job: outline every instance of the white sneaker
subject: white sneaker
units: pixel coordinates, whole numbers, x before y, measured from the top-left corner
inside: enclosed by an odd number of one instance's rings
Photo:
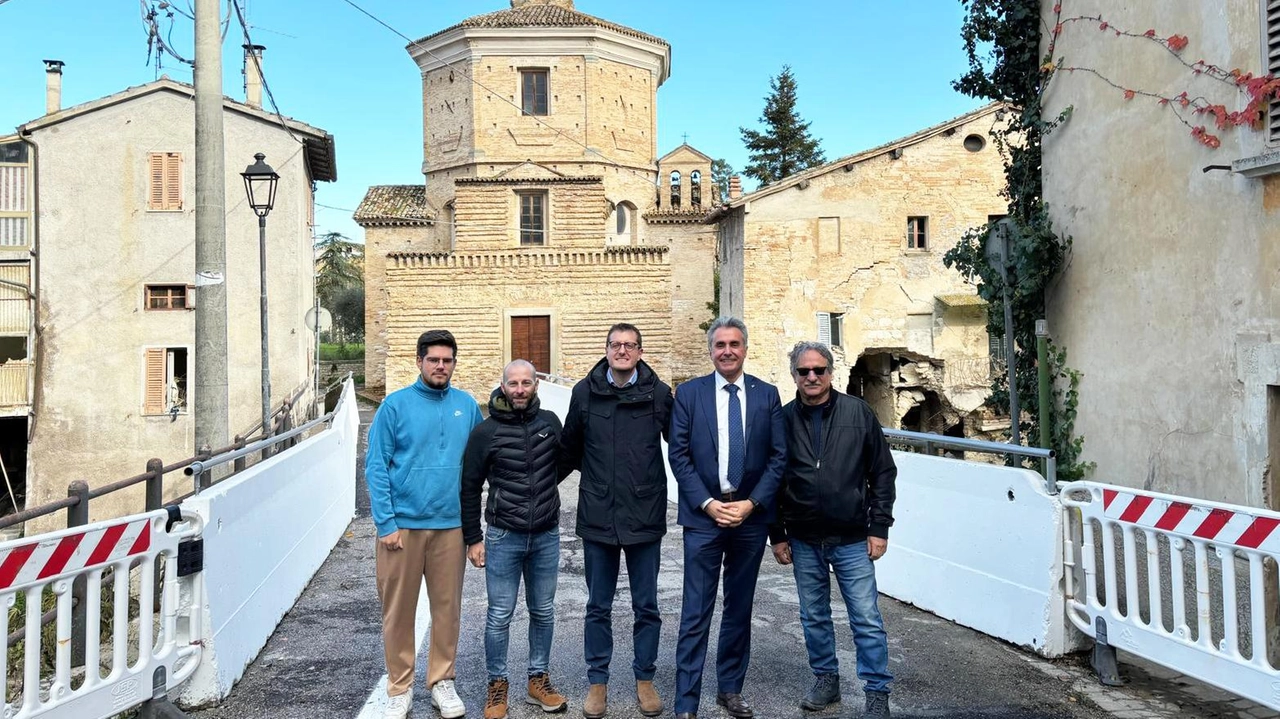
[[[442,719],[457,719],[466,715],[465,705],[456,692],[454,680],[441,680],[434,685],[431,690],[432,704],[439,712]]]
[[[404,719],[408,714],[413,702],[413,692],[412,689],[403,694],[388,697],[388,702],[383,715],[383,719]]]

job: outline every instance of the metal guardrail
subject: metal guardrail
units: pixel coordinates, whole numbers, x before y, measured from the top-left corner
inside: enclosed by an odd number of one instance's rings
[[[1041,460],[1044,465],[1044,476],[1048,493],[1055,495],[1058,491],[1056,473],[1056,454],[1054,450],[1003,443],[885,428],[883,433],[891,443],[907,444],[924,450],[925,454],[934,455],[938,449],[951,449],[1036,459]]]

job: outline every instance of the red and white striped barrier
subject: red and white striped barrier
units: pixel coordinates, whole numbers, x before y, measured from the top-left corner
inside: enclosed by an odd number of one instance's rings
[[[179,635],[179,584],[177,560],[180,541],[200,536],[202,524],[198,516],[184,512],[174,531],[167,530],[168,512],[160,510],[0,544],[0,608],[12,609],[21,593],[25,600],[25,611],[18,621],[24,629],[21,694],[4,705],[4,719],[109,717],[138,705],[186,680],[198,666],[202,649],[185,638],[199,635],[200,610],[184,611],[184,631]],[[72,584],[82,577],[85,581],[85,672],[82,680],[73,680],[71,660],[73,596]],[[55,597],[56,650],[52,670],[42,668],[41,631],[42,597],[50,591]],[[0,676],[8,676],[8,634],[20,625],[10,626],[6,610],[0,632]],[[103,675],[103,594],[112,599],[108,648],[109,670]],[[157,559],[164,565],[159,615],[154,609]],[[199,571],[190,577],[198,591],[202,575]],[[131,583],[136,586],[136,602],[131,602]],[[129,617],[130,606],[137,608],[138,617]]]
[[[1265,560],[1280,561],[1280,513],[1088,482],[1074,482],[1061,486],[1061,498],[1070,528],[1065,544],[1067,615],[1075,626],[1095,640],[1102,625],[1109,644],[1270,707],[1280,710],[1280,671],[1267,660],[1267,641],[1278,619],[1267,617]],[[1139,560],[1138,535],[1142,535],[1145,559]],[[1237,570],[1237,562],[1248,564],[1244,577]],[[1162,551],[1162,536],[1167,542],[1167,554]],[[1210,551],[1219,561],[1210,563]],[[1247,596],[1247,609],[1239,599]]]

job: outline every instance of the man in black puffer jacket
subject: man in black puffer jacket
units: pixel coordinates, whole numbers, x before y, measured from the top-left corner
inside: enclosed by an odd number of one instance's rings
[[[560,421],[552,412],[540,409],[535,368],[525,360],[514,360],[504,370],[502,384],[490,397],[488,418],[471,432],[464,457],[461,481],[462,530],[471,564],[485,569],[488,598],[485,647],[489,684],[484,719],[506,719],[508,702],[507,655],[510,622],[515,609],[521,578],[525,576],[529,618],[528,701],[548,712],[564,711],[568,700],[552,687],[548,672],[554,625],[554,606],[559,564],[559,482],[567,472],[560,473]],[[480,492],[486,481],[490,485],[484,515],[488,529],[480,531]]]
[[[660,440],[667,432],[673,399],[669,388],[641,358],[643,354],[641,331],[632,324],[618,323],[606,335],[606,354],[585,377],[574,386],[562,441],[564,463],[571,469],[581,469],[576,532],[583,539],[584,571],[588,592],[583,636],[590,688],[582,708],[585,719],[601,719],[607,712],[607,689],[613,645],[611,612],[617,588],[621,556],[625,553],[634,618],[633,641],[637,704],[641,714],[652,717],[662,714],[663,705],[653,685],[661,624],[657,595],[661,540],[666,532],[667,481]]]

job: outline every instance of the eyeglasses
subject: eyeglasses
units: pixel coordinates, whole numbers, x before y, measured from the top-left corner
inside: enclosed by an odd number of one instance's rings
[[[819,367],[798,367],[794,370],[799,377],[807,376],[811,374],[820,377],[826,375],[830,368],[827,366],[823,366]]]
[[[442,358],[434,357],[424,357],[420,360],[426,364],[437,365],[450,365],[455,362],[455,358],[449,357]]]
[[[628,351],[636,351],[641,346],[637,343],[633,342],[611,342],[607,345],[609,350],[616,352],[626,349]]]

